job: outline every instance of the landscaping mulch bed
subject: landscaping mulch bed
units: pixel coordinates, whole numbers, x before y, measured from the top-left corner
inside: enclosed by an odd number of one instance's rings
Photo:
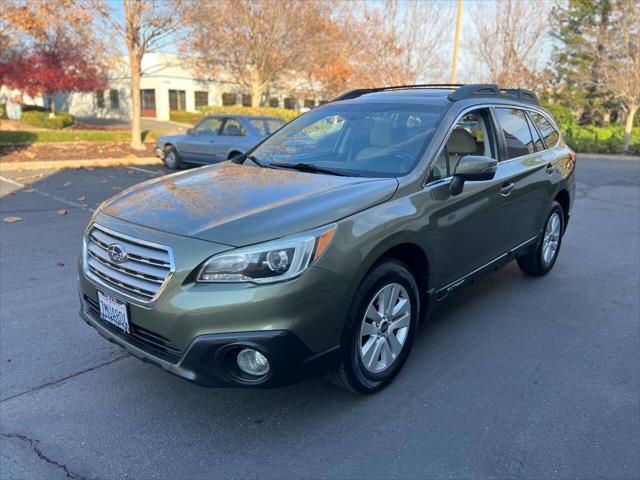
[[[30,145],[0,145],[0,162],[5,163],[44,161],[99,159],[150,157],[155,156],[153,149],[154,145],[149,143],[145,144],[145,149],[140,151],[131,149],[128,143],[124,142],[74,142],[72,143],[38,143]]]

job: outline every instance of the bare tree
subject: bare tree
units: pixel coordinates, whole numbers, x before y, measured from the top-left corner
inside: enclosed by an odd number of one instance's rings
[[[437,78],[441,72],[445,62],[441,55],[443,51],[443,43],[448,43],[453,22],[454,11],[448,3],[431,0],[410,0],[403,2],[396,0],[385,0],[382,7],[382,29],[386,31],[387,36],[392,39],[398,52],[396,63],[388,74],[386,80],[391,84],[414,84],[422,80]]]
[[[598,47],[598,42],[589,43],[592,49],[592,57],[598,61],[600,74],[598,78],[593,79],[594,87],[608,93],[611,97],[619,102],[626,114],[623,151],[628,152],[630,144],[630,138],[635,116],[640,107],[640,5],[634,0],[619,0],[612,3],[610,28],[606,31],[604,43],[606,48]]]
[[[185,47],[196,52],[195,67],[208,77],[217,76],[232,82],[251,94],[252,107],[263,104],[265,94],[287,75],[307,70],[313,57],[313,49],[321,47],[318,40],[325,25],[324,20],[333,3],[319,0],[296,1],[292,0],[219,0],[215,2],[192,2],[183,10],[183,21],[190,29],[189,42]]]
[[[181,25],[179,13],[181,8],[185,3],[181,0],[122,0],[124,14],[122,18],[109,4],[98,4],[97,8],[99,13],[113,33],[123,39],[127,49],[131,81],[131,148],[140,150],[145,148],[142,142],[140,81],[142,74],[142,59],[146,53],[160,50],[176,42],[176,35],[180,30]]]
[[[485,2],[469,2],[474,27],[463,43],[473,67],[485,81],[498,84],[503,87],[523,87],[534,88],[542,82],[540,70],[542,55],[542,42],[548,33],[548,16],[551,6],[551,2],[539,1],[502,0],[491,5]]]

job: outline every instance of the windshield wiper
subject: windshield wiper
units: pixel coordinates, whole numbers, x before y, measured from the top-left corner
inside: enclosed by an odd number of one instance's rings
[[[270,162],[268,166],[273,167],[286,168],[305,172],[316,173],[321,173],[339,176],[359,176],[357,175],[349,175],[343,172],[329,168],[325,167],[321,167],[310,163],[301,162],[297,163],[275,162]]]
[[[246,154],[241,157],[237,160],[241,160],[241,164],[242,163],[248,159],[252,161],[253,163],[262,168],[266,168],[266,165],[262,164],[257,158],[255,155],[246,155]]]

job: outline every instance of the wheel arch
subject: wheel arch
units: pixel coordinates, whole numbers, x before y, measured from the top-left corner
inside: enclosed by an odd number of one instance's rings
[[[420,296],[420,319],[423,318],[422,312],[426,311],[430,285],[431,271],[431,266],[428,253],[419,243],[411,239],[403,238],[398,238],[391,242],[384,242],[380,244],[375,248],[363,259],[357,272],[353,277],[349,291],[350,297],[354,297],[358,288],[368,273],[376,266],[385,259],[395,259],[403,262],[412,273],[417,283]]]
[[[553,199],[558,202],[562,208],[563,212],[563,217],[565,229],[569,219],[569,213],[571,204],[570,203],[570,197],[569,193],[566,189],[562,188],[557,193]]]

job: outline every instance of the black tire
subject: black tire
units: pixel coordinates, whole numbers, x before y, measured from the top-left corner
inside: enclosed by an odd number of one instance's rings
[[[163,160],[167,168],[176,170],[182,168],[183,164],[178,153],[175,148],[171,145],[167,145],[164,149],[164,156]]]
[[[518,257],[517,262],[521,270],[527,275],[538,276],[546,275],[554,266],[558,257],[562,243],[564,231],[564,213],[562,207],[559,203],[554,201],[551,209],[546,219],[543,229],[542,235],[534,251],[530,254]],[[555,216],[559,221],[559,226],[560,230],[555,251],[550,259],[545,260],[545,249],[544,251],[546,232],[551,220]]]
[[[341,387],[353,392],[363,394],[379,391],[391,382],[401,369],[411,349],[418,322],[420,305],[418,286],[412,274],[405,264],[395,259],[386,259],[377,264],[365,277],[357,291],[350,309],[342,345],[342,357],[340,367],[329,377],[332,381]],[[398,284],[404,288],[410,303],[410,317],[405,339],[400,351],[387,367],[379,373],[370,372],[364,365],[361,351],[362,343],[361,330],[367,309],[384,287],[392,284]],[[388,332],[393,335],[390,326]]]

